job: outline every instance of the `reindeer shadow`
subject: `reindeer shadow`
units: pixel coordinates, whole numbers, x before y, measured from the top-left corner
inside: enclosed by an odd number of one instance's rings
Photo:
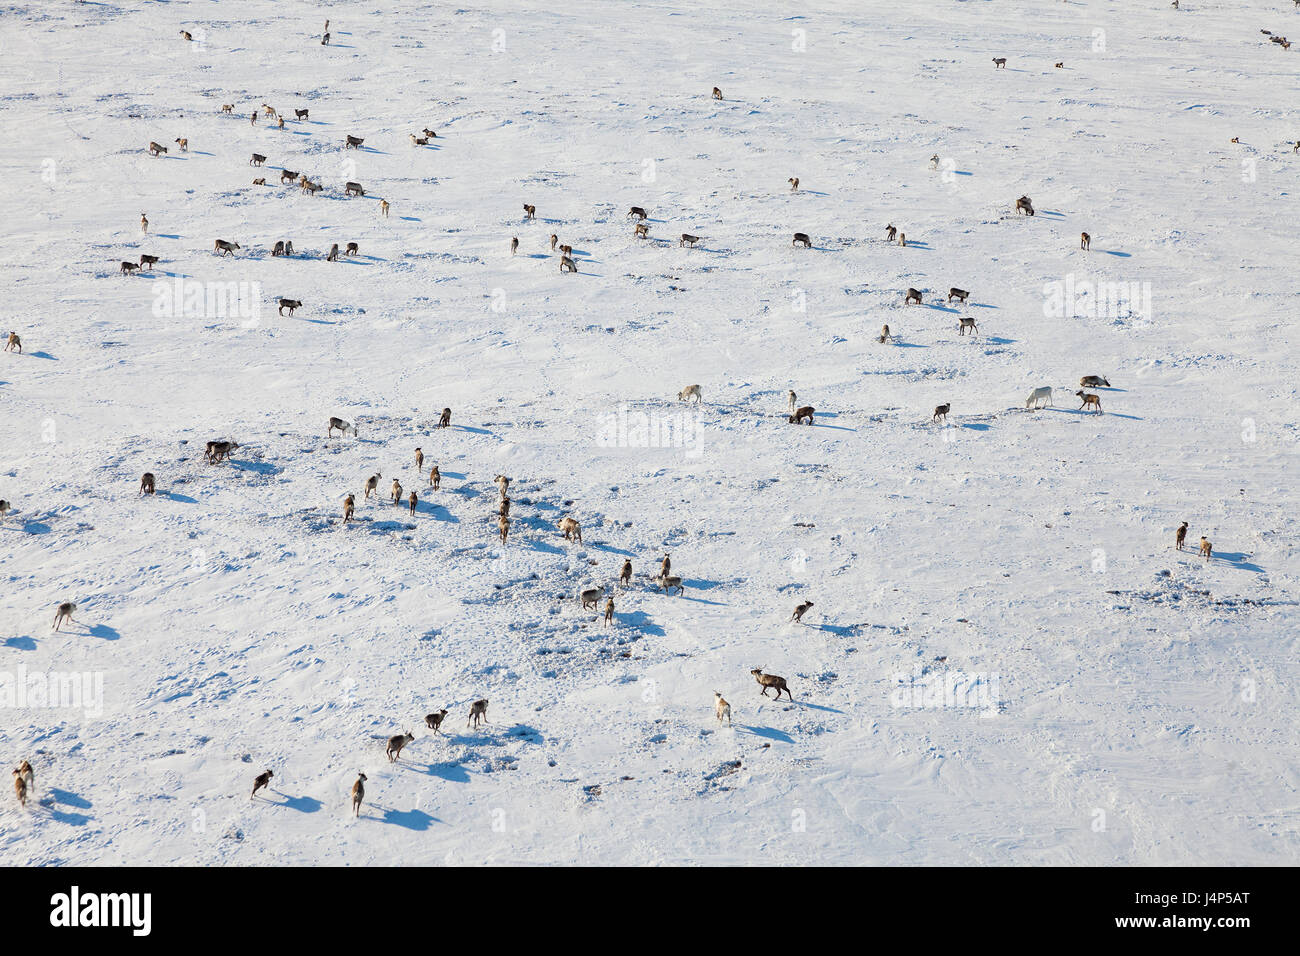
[[[277,791],[284,799],[279,802],[268,801],[279,807],[283,807],[305,813],[314,813],[323,808],[323,804],[319,799],[303,796],[293,797]]]
[[[106,640],[115,641],[121,638],[120,634],[116,629],[104,624],[97,624],[89,627],[86,632],[88,636],[90,636]]]
[[[19,650],[35,650],[37,646],[36,641],[28,635],[16,637],[10,637],[5,639],[2,646]]]
[[[1231,562],[1241,569],[1261,574],[1265,573],[1263,568],[1247,560],[1248,555],[1244,553],[1215,551],[1212,555],[1213,559],[1221,559]]]
[[[750,735],[782,743],[793,744],[794,740],[788,733],[772,727],[761,727],[750,725],[741,725],[736,728],[738,734],[745,735]]]

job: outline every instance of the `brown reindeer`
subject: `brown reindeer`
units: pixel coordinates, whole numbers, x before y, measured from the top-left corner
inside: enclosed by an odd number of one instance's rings
[[[433,465],[429,474],[429,482],[434,490],[439,490],[441,477],[438,465]]]
[[[939,420],[941,417],[945,422],[951,407],[949,402],[935,407],[934,412],[932,417],[932,421]]]
[[[1184,545],[1189,523],[1185,521],[1176,529],[1176,549],[1180,551],[1184,550]]]
[[[535,205],[525,203],[523,206],[526,220],[531,220],[535,218],[536,209]]]
[[[905,296],[905,305],[913,304],[914,303],[919,305],[922,304],[922,295],[920,291],[914,288],[909,287],[906,291]]]
[[[355,507],[355,495],[350,493],[346,497],[344,501],[343,512],[343,520],[345,524],[353,518]]]
[[[1086,232],[1081,232],[1080,249],[1087,251],[1090,247],[1090,235]]]
[[[16,351],[19,355],[23,352],[20,336],[15,332],[11,331],[8,335],[4,351]]]
[[[802,245],[806,248],[811,248],[811,240],[807,233],[797,232],[794,235],[792,245]]]
[[[152,472],[147,472],[142,475],[140,486],[139,495],[155,495],[155,476]]]
[[[1092,393],[1086,393],[1081,390],[1075,393],[1077,397],[1081,397],[1082,403],[1079,409],[1093,408],[1098,414],[1102,413],[1100,396]]]
[[[715,100],[723,100],[723,95],[719,87],[715,86],[712,91],[712,98]]]
[[[285,298],[278,299],[278,310],[280,315],[284,315],[284,311],[287,307],[289,311],[289,316],[292,317],[295,309],[302,306],[302,301]]]
[[[450,427],[452,411],[449,407],[442,410],[437,427],[442,428]]]
[[[788,423],[797,424],[801,424],[806,417],[808,425],[815,423],[813,419],[815,410],[813,406],[802,406],[795,411],[788,419]]]
[[[359,773],[358,778],[354,783],[351,789],[351,794],[352,808],[354,811],[354,817],[359,817],[359,811],[365,796],[365,791],[364,782],[368,779],[364,773]],[[326,40],[328,40],[328,34],[326,34]]]
[[[270,781],[273,776],[273,771],[269,769],[258,775],[256,775],[250,799],[255,798],[257,793],[260,789],[269,788]]]
[[[777,690],[776,699],[779,700],[782,692],[786,693],[790,700],[794,700],[784,677],[764,673],[761,669],[752,669],[750,672],[761,686],[761,695],[766,697],[769,687]]]

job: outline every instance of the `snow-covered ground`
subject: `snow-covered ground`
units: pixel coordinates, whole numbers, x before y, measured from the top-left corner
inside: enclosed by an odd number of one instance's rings
[[[1300,433],[1296,328],[1297,57],[1259,32],[1300,33],[1290,0],[986,0],[585,4],[128,0],[59,4],[19,0],[0,11],[4,315],[25,351],[0,355],[0,496],[13,504],[0,527],[0,738],[7,761],[35,764],[35,799],[0,808],[0,843],[6,863],[609,863],[1198,864],[1291,862],[1300,854],[1296,683]],[[1105,375],[1102,415],[1081,414],[1073,394],[1083,374]],[[513,477],[510,541],[497,540],[495,474]],[[38,706],[59,675],[88,675],[90,696]],[[615,626],[578,604],[586,584],[612,587]],[[787,677],[794,703],[760,698],[753,667]],[[668,597],[648,580],[667,552],[686,592]],[[393,477],[421,496],[416,516],[385,503]],[[817,409],[814,427],[787,424],[786,390]],[[359,770],[369,776],[362,818],[352,820],[347,793]],[[278,182],[285,168],[324,184],[315,198]],[[239,441],[230,463],[204,463],[205,441]],[[562,276],[550,234],[572,247],[580,272]],[[444,476],[438,492],[414,468],[417,445]],[[566,542],[554,525],[566,513],[582,521],[584,544]],[[383,741],[409,728],[417,739],[390,765]],[[359,437],[325,437],[329,415],[359,423]],[[143,252],[162,258],[152,275],[120,275]],[[488,697],[490,724],[467,730],[468,706]],[[1026,412],[1027,393],[1052,386],[1055,407]],[[629,206],[648,208],[649,240],[634,238]],[[74,625],[51,630],[55,605],[78,602]],[[309,120],[247,119],[263,103]],[[734,725],[715,721],[713,691],[732,702]],[[253,776],[274,769],[270,793],[249,801]],[[327,263],[329,245],[353,241],[361,254]],[[698,411],[675,400],[693,382],[704,390]],[[422,719],[443,706],[451,712],[440,737]],[[379,471],[380,502],[360,498],[364,479]],[[967,306],[942,304],[950,285],[971,290]],[[136,495],[144,471],[157,475],[157,497]],[[1173,551],[1174,527],[1187,520],[1189,551]],[[357,521],[341,523],[346,493],[358,494]],[[961,315],[977,317],[979,335],[957,336]],[[213,255],[216,238],[241,244],[235,257]],[[304,302],[292,317],[276,314],[280,296]],[[630,556],[633,585],[612,586]],[[1013,214],[1026,193],[1038,215]]]

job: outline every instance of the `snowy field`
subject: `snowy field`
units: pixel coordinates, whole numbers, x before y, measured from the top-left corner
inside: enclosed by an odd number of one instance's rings
[[[1297,675],[1300,424],[1296,320],[1297,50],[1260,33],[1300,34],[1300,10],[1283,0],[969,0],[761,3],[301,2],[297,0],[17,2],[0,9],[4,320],[24,349],[0,354],[0,499],[0,740],[11,766],[30,758],[37,784],[24,811],[9,793],[0,808],[0,857],[8,864],[1280,864],[1300,856]],[[1103,375],[1102,415],[1079,412],[1080,376]],[[509,542],[497,536],[497,473],[512,477]],[[786,677],[794,701],[762,699],[752,668]],[[613,595],[614,625],[576,598],[593,584]],[[665,595],[651,579],[666,552],[685,593]],[[787,390],[816,409],[814,426],[788,424]],[[240,443],[228,462],[204,461],[208,439]],[[578,273],[562,275],[550,235],[572,247]],[[443,478],[436,492],[414,465],[417,445]],[[285,169],[324,186],[315,197],[279,181]],[[415,733],[397,764],[383,755],[389,735]],[[359,770],[369,779],[359,820],[347,796]],[[359,435],[325,437],[330,415],[358,424]],[[488,725],[465,726],[475,699],[489,699]],[[120,274],[143,253],[160,257],[152,273]],[[649,239],[634,236],[631,205],[648,210]],[[1055,390],[1051,408],[1025,410],[1037,386]],[[78,603],[72,625],[50,627],[61,601]],[[714,718],[713,691],[732,703],[732,726]],[[568,514],[582,522],[582,545],[555,527]],[[699,409],[676,400],[686,384],[702,386]],[[254,775],[271,768],[271,788],[249,800]],[[137,495],[142,473],[156,474],[158,494]],[[441,736],[422,718],[447,707]],[[325,261],[333,242],[360,252]]]

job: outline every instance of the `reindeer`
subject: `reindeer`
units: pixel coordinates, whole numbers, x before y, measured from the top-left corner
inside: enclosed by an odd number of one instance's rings
[[[269,769],[255,777],[255,779],[250,799],[255,798],[259,789],[269,788],[270,781],[273,776],[273,771]]]
[[[797,623],[801,623],[802,616],[810,609],[814,606],[813,602],[807,601],[798,605],[794,610],[791,617],[790,622]]]
[[[415,447],[415,458],[417,473],[421,472],[423,469],[424,456],[421,447]]]
[[[147,472],[142,475],[140,486],[139,495],[149,495],[151,496],[155,494],[155,476],[152,472]]]
[[[805,418],[810,426],[814,424],[814,415],[815,409],[811,406],[800,406],[793,414],[788,417],[788,423],[795,424],[802,424]]]
[[[416,491],[410,491],[408,496],[409,514],[413,516],[417,513],[418,499]]]
[[[922,304],[922,295],[920,291],[914,288],[909,287],[906,291],[905,296],[905,305],[909,305],[914,303],[919,305]]]
[[[1022,196],[1017,199],[1015,205],[1016,213],[1026,215],[1031,217],[1035,215],[1035,211],[1031,201],[1028,196]]]
[[[1081,391],[1076,391],[1076,396],[1081,398],[1082,402],[1080,410],[1093,407],[1098,414],[1102,413],[1100,396],[1092,393],[1088,393]]]
[[[21,808],[25,809],[27,798],[27,785],[19,770],[16,769],[12,771],[14,778],[14,788],[16,796]]]
[[[1086,232],[1081,232],[1080,248],[1085,251],[1089,250],[1090,246],[1090,235]]]
[[[1006,57],[994,57],[993,60],[996,69],[1005,69],[1007,61]]]
[[[1200,539],[1199,554],[1203,556],[1207,562],[1212,558],[1212,544],[1204,535]]]
[[[898,245],[905,248],[907,244],[906,236],[901,231],[898,235]]]
[[[510,252],[512,256],[516,255],[519,244],[519,241],[517,237],[513,237],[510,244]]]
[[[399,506],[402,493],[402,487],[398,479],[394,479],[392,483],[391,490],[392,502],[394,506]]]
[[[508,516],[499,514],[497,522],[501,544],[506,545],[511,525]]]
[[[655,579],[665,594],[671,593],[672,588],[677,588],[679,595],[685,592],[681,576],[671,576],[662,574]]]
[[[571,245],[564,244],[560,244],[558,249],[562,256],[567,256],[572,257],[573,250]]]
[[[386,218],[389,216],[390,205],[387,200],[381,200],[380,207],[381,215]]]
[[[961,317],[959,320],[959,336],[965,335],[968,330],[973,334],[978,333],[978,329],[975,317]]]
[[[604,590],[603,586],[584,589],[580,592],[580,598],[582,607],[585,611],[589,606],[592,610],[596,610],[596,605],[600,597],[603,596]]]
[[[796,232],[793,238],[792,245],[797,246],[802,245],[806,248],[811,248],[811,240],[807,233]]]
[[[150,141],[148,148],[148,151],[155,157],[168,152],[168,149],[160,144]]]
[[[6,500],[0,498],[0,521],[2,521],[6,518],[7,514],[11,509],[10,503]]]
[[[562,531],[566,540],[575,540],[581,544],[582,540],[581,525],[576,519],[566,516],[560,520],[557,524],[558,529]]]
[[[438,465],[433,465],[430,471],[429,478],[429,483],[435,491],[440,489],[440,473]]]
[[[352,808],[354,811],[354,817],[359,817],[359,811],[365,796],[365,791],[364,782],[368,779],[364,773],[359,773],[357,779],[354,783],[351,789],[351,794]],[[328,33],[326,36],[328,40]]]
[[[892,224],[888,224],[886,230],[886,238],[887,242],[892,243],[894,242],[898,233],[898,229]]]
[[[945,421],[950,410],[950,403],[946,403],[935,407],[932,418],[932,422],[941,418]]]
[[[640,220],[644,220],[649,217],[644,207],[632,206],[627,214],[627,217],[634,217]]]
[[[351,196],[364,197],[365,193],[364,189],[360,183],[350,181],[345,183],[345,195]]]
[[[678,401],[685,401],[690,399],[694,399],[694,403],[698,404],[702,403],[702,395],[701,386],[697,384],[685,386],[679,393],[677,397]]]
[[[630,559],[625,559],[620,571],[619,580],[620,585],[625,588],[629,586],[632,574],[632,564]]]
[[[437,427],[442,428],[450,427],[452,413],[451,408],[447,407],[442,410]]]
[[[714,691],[715,715],[719,723],[725,718],[729,726],[731,725],[731,706],[722,696],[719,692]]]
[[[412,144],[412,146],[427,146],[429,143],[429,136],[417,137],[413,134],[408,134]]]
[[[355,494],[349,493],[344,500],[343,515],[343,520],[345,524],[352,520],[355,508]]]
[[[776,688],[777,692],[776,699],[779,700],[782,692],[786,693],[790,700],[794,700],[785,679],[775,675],[766,674],[760,668],[749,671],[761,686],[761,695],[766,697],[769,688]]]
[[[792,177],[787,180],[791,187],[791,191],[798,191],[799,187],[800,179],[797,177]]]
[[[378,482],[382,477],[381,473],[377,472],[367,480],[364,487],[364,498],[368,500],[372,492],[377,493]]]
[[[327,262],[333,262],[337,261],[339,253],[339,247],[338,243],[333,243],[327,255]]]
[[[73,624],[73,614],[77,611],[77,606],[75,602],[64,602],[59,605],[56,610],[56,616],[54,620],[53,629],[59,632],[63,620]]]
[[[224,459],[228,459],[234,451],[241,446],[237,443],[232,441],[225,440],[221,441],[208,441],[206,454],[210,463],[215,464]]]
[[[432,730],[436,733],[440,733],[440,726],[449,712],[444,708],[425,716],[426,727]]]
[[[648,239],[649,227],[646,223],[636,223],[634,230],[634,237],[642,239]]]
[[[574,273],[578,272],[575,261],[569,255],[562,255],[559,268],[561,274],[566,272]]]
[[[258,186],[266,186],[266,179],[263,177],[260,178],[255,178],[252,182],[253,185]]]
[[[346,435],[350,430],[355,438],[357,431],[354,425],[338,417],[332,416],[328,420],[327,437],[332,437],[333,430],[339,430],[341,435]]]
[[[1108,380],[1101,376],[1093,375],[1085,375],[1080,380],[1080,387],[1103,387],[1110,388],[1111,386]]]
[[[349,257],[354,256],[359,254],[359,243],[355,242],[348,242],[345,248],[344,254]]]
[[[696,243],[700,241],[701,237],[683,233],[679,241],[679,247],[684,245],[693,248]]]
[[[525,203],[523,206],[526,220],[533,220],[535,217],[536,209],[535,205]]]
[[[294,111],[296,120],[308,120],[309,116],[309,109],[299,109],[295,108]]]
[[[188,138],[177,138],[173,142],[178,145],[180,152],[188,152]]]
[[[34,771],[28,759],[24,759],[20,764],[16,772],[24,781],[29,792],[34,792],[35,788],[34,783]]]
[[[430,138],[430,139],[437,138],[437,135],[435,131],[425,127],[422,131],[423,135]]]
[[[278,299],[278,311],[280,315],[284,315],[284,311],[287,307],[289,311],[289,316],[292,317],[295,309],[302,306],[302,302],[298,300],[283,298]]]
[[[665,554],[661,562],[660,576],[663,577],[668,575],[671,569],[671,560],[670,555]]]
[[[558,240],[558,236],[555,234],[551,234],[550,239],[550,248],[552,252],[556,251]]]
[[[8,335],[4,351],[15,351],[21,355],[23,350],[20,337],[16,332],[11,331]]]
[[[140,266],[136,263],[127,261],[120,261],[120,274],[130,274],[139,270]]]
[[[222,104],[221,111],[226,114],[233,114],[234,104]]]
[[[715,100],[722,100],[723,96],[721,90],[715,86],[712,91],[712,98]]]
[[[285,169],[286,170],[282,170],[280,178],[281,184],[289,182],[291,183],[299,178],[299,173]]]
[[[406,745],[415,739],[413,734],[408,731],[407,733],[395,735],[389,738],[386,747],[386,755],[391,763],[400,760],[400,752]]]
[[[604,624],[607,626],[612,626],[614,615],[614,603],[612,598],[609,598],[606,603],[604,614]]]
[[[141,254],[139,257],[139,268],[144,271],[152,271],[152,269],[160,260],[159,256],[147,254]]]
[[[184,40],[192,42],[193,38],[191,32],[184,30],[178,31]]]
[[[1176,549],[1180,551],[1184,551],[1184,545],[1188,527],[1188,522],[1183,521],[1176,531]]]
[[[467,723],[467,727],[472,723],[475,728],[477,728],[480,720],[485,723],[489,722],[487,717],[488,699],[480,699],[472,703]]]
[[[511,481],[509,477],[502,475],[496,475],[493,480],[498,488],[500,497],[505,498],[508,492],[509,485]]]
[[[364,142],[363,138],[358,137],[351,135],[347,135],[345,141],[345,149],[354,148],[360,148]]]
[[[218,239],[214,243],[214,251],[224,256],[232,256],[236,250],[241,249],[240,244]]]
[[[878,338],[878,341],[883,344],[889,341],[892,337],[888,324],[883,324],[881,333]]]
[[[953,299],[956,299],[964,305],[969,297],[969,292],[955,287],[951,287],[947,297],[947,302],[951,303]]]
[[[1033,407],[1039,407],[1039,402],[1045,400],[1048,405],[1052,405],[1052,389],[1048,386],[1044,386],[1035,389],[1031,392],[1026,401],[1026,409]]]
[[[265,155],[255,153],[251,153],[250,165],[257,167],[263,166],[267,158]]]
[[[510,512],[511,504],[511,499],[507,497],[501,497],[498,503],[498,516],[503,517],[508,517]]]
[[[794,390],[788,390],[787,395],[787,403],[789,412],[793,414],[797,407],[797,397]]]

